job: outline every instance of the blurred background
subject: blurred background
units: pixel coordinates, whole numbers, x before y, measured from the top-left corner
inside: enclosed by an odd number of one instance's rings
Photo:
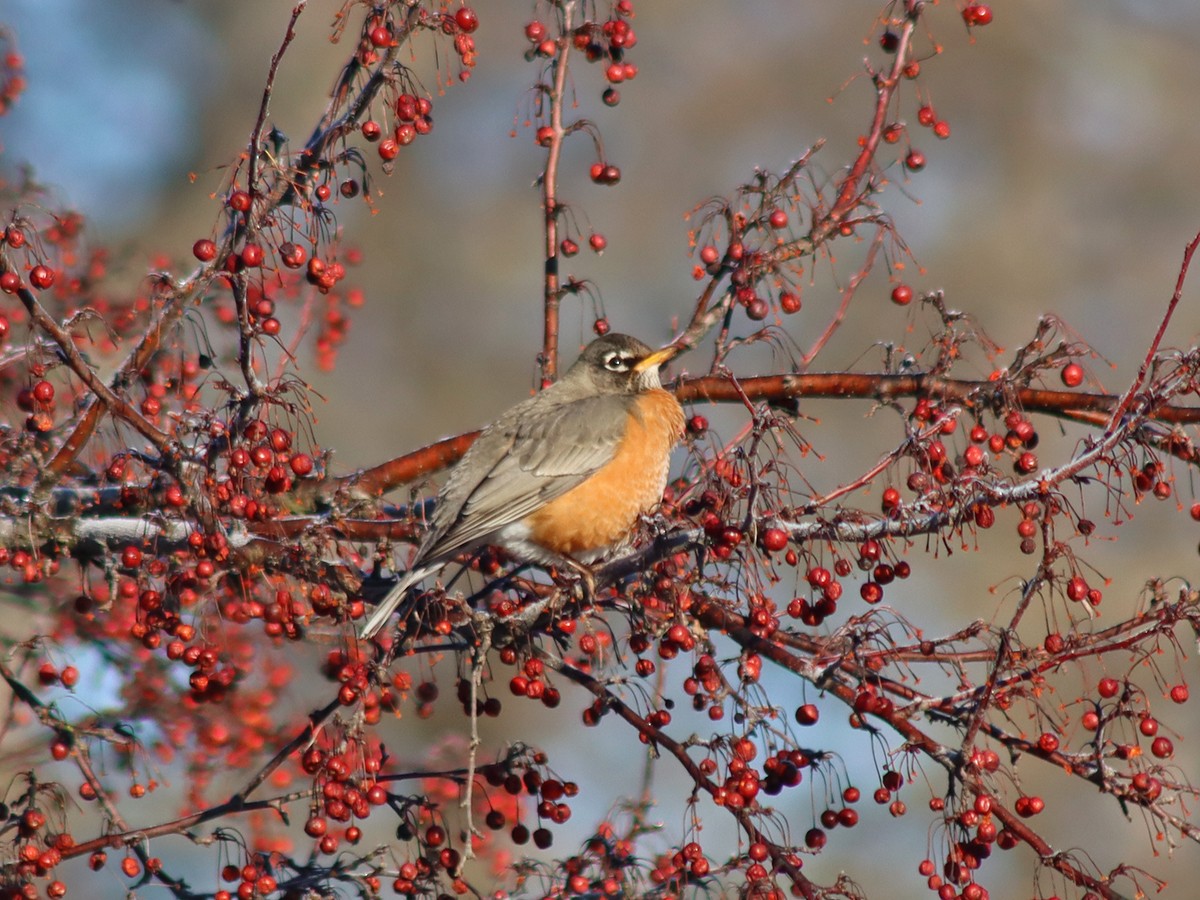
[[[1194,92],[1200,80],[1200,7],[1191,0],[996,0],[994,23],[968,35],[952,2],[930,11],[931,37],[944,51],[924,64],[921,88],[953,132],[945,142],[916,125],[912,91],[904,91],[900,113],[929,162],[924,172],[891,183],[879,199],[915,258],[903,277],[918,290],[943,288],[950,306],[969,310],[997,343],[1011,349],[1031,337],[1040,314],[1056,313],[1102,354],[1088,369],[1107,389],[1119,392],[1134,374],[1173,289],[1184,245],[1200,228],[1200,125]],[[334,373],[303,372],[328,402],[318,408],[317,435],[342,472],[481,424],[532,388],[540,333],[540,212],[535,181],[543,159],[527,126],[536,68],[522,59],[532,4],[477,0],[479,64],[468,82],[445,85],[429,65],[431,42],[419,41],[417,69],[434,98],[435,132],[404,149],[372,210],[359,200],[338,203],[337,221],[364,259],[348,276],[366,294]],[[820,137],[828,140],[815,165],[830,178],[849,160],[869,119],[872,90],[861,61],[882,56],[873,40],[880,0],[832,3],[767,0],[733,4],[657,0],[637,4],[637,75],[614,110],[602,105],[599,68],[575,69],[576,113],[596,120],[623,181],[615,188],[596,187],[586,178],[592,152],[582,139],[565,156],[561,192],[579,220],[607,236],[608,251],[565,260],[564,273],[594,279],[613,327],[662,343],[696,297],[684,216],[698,204],[748,181],[757,167],[778,172]],[[5,170],[27,163],[88,221],[92,240],[111,246],[136,280],[159,253],[188,262],[191,243],[212,233],[222,169],[245,145],[291,4],[235,0],[0,0],[0,21],[14,28],[30,86],[0,127]],[[1008,519],[979,548],[921,564],[912,584],[888,598],[933,633],[989,616],[1028,561],[1018,557]],[[1124,858],[1169,878],[1182,898],[1200,873],[1200,853],[1188,845],[1168,864],[1152,827],[1077,783],[1063,802],[1053,800],[1054,773],[1044,773],[1048,807],[1039,824],[1056,847],[1087,846],[1101,870]],[[594,733],[522,702],[491,726],[493,747],[536,726],[564,778],[608,769],[612,796],[582,796],[556,847],[566,853],[619,795],[640,790],[641,763],[631,764],[629,735],[611,721]],[[828,853],[805,864],[812,878],[829,883],[844,866],[871,896],[924,896],[915,865],[926,853],[924,793],[913,788],[907,827],[868,805],[856,833],[835,835]],[[1172,503],[1149,503],[1122,530],[1107,522],[1101,533],[1122,542],[1094,545],[1090,557],[1113,582],[1105,591],[1109,616],[1128,611],[1142,582],[1153,574],[1197,577],[1196,533]],[[329,43],[329,25],[341,2],[311,0],[278,79],[270,120],[298,144],[306,140],[350,45]],[[851,320],[817,363],[817,370],[879,367],[878,341],[923,345],[923,321],[891,303],[882,265],[860,289]],[[805,408],[823,421],[800,429],[836,465],[804,470],[820,489],[831,489],[876,460],[901,434],[894,416],[866,437],[860,409]],[[802,345],[835,306],[857,251],[841,241],[838,262],[819,264],[804,293],[805,311],[786,322]],[[1019,848],[1007,867],[993,859],[983,872],[993,897],[1033,896],[1032,855]],[[831,705],[828,728],[813,741],[840,749],[869,797],[874,763]],[[452,712],[397,732],[396,743],[418,746],[461,733],[465,723]],[[592,333],[589,303],[564,302],[564,363]],[[1194,281],[1168,335],[1167,345],[1190,346],[1200,325]],[[1181,713],[1178,759],[1184,771],[1198,771],[1200,735]],[[803,787],[779,803],[800,834],[811,824],[813,802]],[[673,770],[661,765],[653,789],[659,797],[680,796]],[[668,837],[687,826],[680,804],[664,804],[661,812]],[[116,872],[97,877],[94,897],[123,895]],[[706,843],[728,832],[722,814],[708,811]],[[750,355],[742,374],[766,371],[772,360]],[[1176,472],[1180,497],[1188,505],[1190,473]],[[676,368],[703,369],[706,359],[684,360]],[[1070,891],[1043,877],[1044,893]],[[1192,660],[1171,678],[1196,674]],[[896,887],[896,866],[912,888]]]

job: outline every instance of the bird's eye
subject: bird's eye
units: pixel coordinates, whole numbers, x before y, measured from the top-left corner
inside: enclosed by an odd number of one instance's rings
[[[624,372],[630,369],[632,361],[630,357],[617,353],[607,354],[604,360],[605,368],[610,371],[619,372]]]

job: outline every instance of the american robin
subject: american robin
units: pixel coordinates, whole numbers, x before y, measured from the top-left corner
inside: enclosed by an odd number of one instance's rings
[[[381,601],[361,630],[361,638],[370,639],[382,628],[412,586],[444,566],[454,556],[489,544],[501,547],[518,559],[548,565],[565,565],[587,575],[586,567],[628,540],[639,517],[659,504],[668,474],[670,451],[683,434],[684,412],[675,398],[661,387],[658,368],[677,352],[673,346],[655,351],[635,338],[615,332],[592,341],[558,382],[507,411],[483,431],[454,468],[441,491],[427,531],[407,572]]]

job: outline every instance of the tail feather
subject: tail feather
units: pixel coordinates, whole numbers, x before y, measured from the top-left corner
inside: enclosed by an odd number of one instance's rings
[[[362,641],[370,640],[380,631],[403,601],[411,587],[439,569],[442,565],[426,565],[410,569],[389,591],[382,599],[360,630],[359,636]]]

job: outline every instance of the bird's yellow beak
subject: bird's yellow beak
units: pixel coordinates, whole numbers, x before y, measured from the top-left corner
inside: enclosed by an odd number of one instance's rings
[[[636,363],[632,369],[638,374],[659,367],[674,357],[679,352],[679,348],[675,345],[671,344],[650,354]]]

